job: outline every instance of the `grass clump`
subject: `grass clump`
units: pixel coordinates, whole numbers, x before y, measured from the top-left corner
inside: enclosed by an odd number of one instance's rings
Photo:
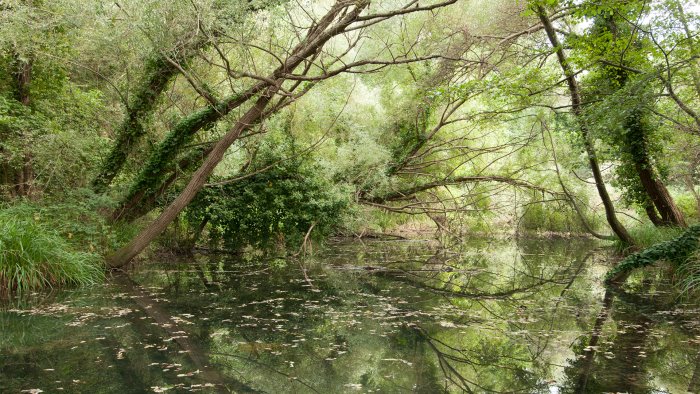
[[[658,227],[649,224],[637,226],[629,228],[629,233],[635,241],[637,246],[641,248],[647,248],[662,242],[670,241],[682,235],[686,231],[683,228],[670,226]]]
[[[75,251],[68,242],[49,227],[39,222],[32,217],[20,217],[13,215],[12,209],[0,211],[0,296],[6,297],[12,294],[20,294],[28,291],[57,286],[72,285],[87,285],[99,282],[104,276],[104,269],[99,254]]]
[[[685,263],[680,266],[676,274],[677,281],[677,285],[682,294],[697,294],[700,289],[700,250],[698,250],[689,257]]]

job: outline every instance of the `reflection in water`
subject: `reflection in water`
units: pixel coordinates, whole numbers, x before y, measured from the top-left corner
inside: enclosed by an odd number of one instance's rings
[[[143,265],[129,278],[117,277],[105,287],[41,296],[0,310],[0,393],[34,389],[75,392],[154,392],[173,391],[299,393],[371,392],[459,392],[586,393],[609,392],[652,393],[697,392],[700,381],[699,331],[696,305],[678,305],[670,294],[644,281],[631,293],[601,288],[605,254],[586,241],[559,240],[471,241],[454,249],[437,248],[426,242],[337,243],[306,264],[306,278],[295,261],[259,262],[219,255],[198,257],[193,261]]]

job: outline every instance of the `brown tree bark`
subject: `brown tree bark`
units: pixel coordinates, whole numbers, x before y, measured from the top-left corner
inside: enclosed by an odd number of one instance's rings
[[[180,159],[175,166],[163,168],[169,175],[156,190],[147,189],[143,189],[113,211],[112,218],[113,222],[121,221],[128,222],[134,221],[154,209],[157,205],[158,201],[180,177],[183,173],[187,173],[191,168],[196,168],[213,149],[213,145],[207,146],[202,149],[195,149]]]
[[[653,202],[648,201],[650,202],[645,203],[644,208],[646,212],[648,217],[654,226],[658,227],[664,225],[662,218],[660,217],[659,216],[657,212],[653,203]]]
[[[163,211],[161,215],[136,236],[130,243],[118,250],[107,259],[109,267],[114,268],[120,267],[128,263],[159,235],[164,231],[167,227],[194,198],[223,157],[225,152],[251,124],[255,123],[262,114],[264,109],[271,100],[271,96],[275,93],[276,87],[273,86],[267,90],[265,94],[257,100],[255,104],[215,146],[202,165],[193,175],[188,184],[179,196]]]
[[[647,194],[658,212],[662,216],[659,222],[656,217],[649,216],[650,220],[657,226],[662,225],[674,225],[680,227],[687,227],[683,214],[678,208],[664,184],[657,178],[648,165],[637,162],[635,167],[641,182]],[[650,212],[650,207],[646,208],[648,215]]]
[[[649,218],[655,226],[666,226],[671,225],[681,227],[687,227],[684,217],[674,202],[654,165],[648,140],[649,136],[652,132],[651,128],[644,120],[646,111],[641,108],[635,108],[626,115],[625,123],[624,144],[647,198],[651,201],[653,207],[645,206]],[[610,71],[622,87],[630,82],[630,69],[620,66],[610,64],[606,67],[613,67]],[[608,16],[604,18],[611,33],[613,42],[624,39],[619,34],[620,30],[617,25],[615,18]],[[661,216],[661,220],[658,220],[657,211]],[[624,63],[624,59],[620,59],[620,63]]]
[[[607,220],[612,230],[622,242],[629,245],[633,245],[634,241],[620,221],[617,219],[613,203],[607,191],[605,183],[603,179],[594,145],[587,126],[583,117],[583,110],[580,89],[574,73],[568,62],[562,46],[556,34],[556,32],[545,10],[541,5],[537,5],[535,9],[539,18],[543,25],[552,47],[556,53],[559,64],[566,78],[571,100],[572,110],[578,122],[581,135],[588,158],[589,166],[592,171],[598,193],[604,206]]]

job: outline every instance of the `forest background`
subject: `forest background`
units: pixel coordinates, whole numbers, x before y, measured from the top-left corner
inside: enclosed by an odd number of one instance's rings
[[[454,0],[223,1],[219,0],[155,1],[0,0],[0,294],[60,284],[97,282],[108,268],[123,268],[146,250],[186,252],[199,248],[297,257],[330,236],[435,237],[445,242],[472,236],[554,235],[599,237],[628,254],[669,239],[689,239],[681,252],[657,245],[657,257],[634,260],[635,267],[664,256],[677,261],[686,287],[693,287],[700,272],[694,223],[700,221],[700,51],[698,2],[673,0],[496,1]]]

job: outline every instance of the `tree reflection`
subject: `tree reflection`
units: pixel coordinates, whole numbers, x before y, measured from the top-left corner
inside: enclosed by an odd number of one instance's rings
[[[221,255],[200,256],[186,261],[144,265],[132,275],[135,283],[118,284],[99,297],[95,293],[58,312],[66,315],[58,324],[41,315],[31,347],[25,337],[22,349],[44,349],[39,339],[51,338],[60,354],[48,353],[58,361],[77,342],[57,339],[79,334],[79,339],[93,336],[92,340],[74,351],[83,359],[91,353],[102,357],[89,374],[90,387],[99,387],[102,377],[112,379],[114,390],[148,385],[183,390],[209,382],[209,391],[321,393],[344,392],[547,392],[558,387],[564,392],[697,392],[700,370],[697,346],[698,323],[692,307],[678,309],[676,301],[653,288],[636,290],[634,294],[612,289],[604,293],[590,276],[595,267],[592,249],[570,242],[519,240],[515,243],[476,242],[468,248],[444,249],[421,243],[400,242],[335,245],[326,253],[304,261],[309,280],[299,271],[297,261],[271,261]],[[23,354],[2,355],[1,373],[11,377],[18,365],[26,376],[38,377],[47,362],[28,350]],[[84,315],[95,320],[79,327],[66,326]],[[3,335],[13,339],[13,325],[3,325]],[[105,363],[114,366],[100,375]],[[654,294],[643,298],[635,293]],[[105,317],[103,310],[115,310]]]

